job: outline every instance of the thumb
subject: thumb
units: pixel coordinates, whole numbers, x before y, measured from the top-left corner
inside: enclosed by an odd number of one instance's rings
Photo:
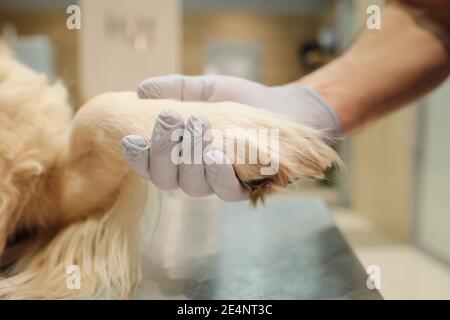
[[[183,101],[197,101],[208,100],[204,95],[205,89],[207,85],[207,78],[203,76],[166,75],[168,76],[153,77],[142,81],[138,86],[137,92],[139,97],[145,99],[173,99]]]

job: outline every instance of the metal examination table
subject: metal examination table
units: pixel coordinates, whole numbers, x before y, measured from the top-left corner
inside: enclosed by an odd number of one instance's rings
[[[152,222],[154,230],[146,246],[143,281],[135,299],[383,299],[378,291],[368,289],[366,285],[367,275],[363,267],[337,228],[326,206],[321,200],[296,197],[269,198],[265,206],[259,205],[257,209],[251,209],[248,203],[224,203],[213,199],[193,200],[166,193],[162,202],[161,215]]]

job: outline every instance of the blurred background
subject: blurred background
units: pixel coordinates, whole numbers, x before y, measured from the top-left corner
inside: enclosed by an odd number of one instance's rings
[[[1,0],[0,5],[0,33],[19,58],[36,70],[47,73],[51,80],[62,79],[69,91],[71,101],[75,109],[88,99],[104,91],[133,90],[142,79],[152,76],[176,73],[192,75],[216,73],[234,75],[271,85],[283,84],[295,80],[325,64],[347,47],[367,18],[366,9],[369,4],[382,4],[382,1],[350,0],[88,0]],[[381,291],[385,298],[450,298],[450,168],[450,146],[448,142],[450,135],[450,80],[426,98],[347,137],[339,146],[348,170],[339,176],[332,172],[326,182],[304,182],[277,197],[299,196],[324,198],[339,227],[364,265],[380,265],[383,281]],[[81,6],[81,29],[69,30],[65,24],[69,15],[66,10],[72,3]],[[402,57],[392,57],[393,61]]]

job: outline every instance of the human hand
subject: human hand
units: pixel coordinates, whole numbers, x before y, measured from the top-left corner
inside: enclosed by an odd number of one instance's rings
[[[333,138],[339,135],[339,123],[334,112],[321,97],[309,88],[294,84],[275,87],[271,87],[236,77],[211,75],[205,76],[192,76],[171,75],[146,79],[138,85],[138,94],[141,99],[172,99],[184,101],[205,101],[209,102],[232,101],[242,103],[269,111],[282,114],[290,118],[325,132]],[[175,165],[171,163],[170,152],[177,142],[171,141],[171,136],[174,130],[181,129],[193,132],[195,120],[206,130],[211,127],[208,120],[200,117],[191,117],[186,122],[180,115],[173,111],[162,112],[156,122],[150,142],[142,136],[126,136],[122,142],[125,156],[131,168],[163,190],[172,190],[179,187],[190,196],[199,197],[215,194],[224,201],[234,201],[245,200],[249,198],[249,191],[243,188],[236,176],[230,163],[220,163],[219,159],[225,159],[222,151],[213,149],[206,151],[204,157],[210,160],[201,165],[187,164]],[[139,153],[138,162],[134,156],[133,163],[127,156],[127,150]],[[204,148],[208,145],[203,143]]]
[[[329,136],[334,138],[340,136],[340,126],[339,121],[333,109],[311,88],[297,84],[290,84],[272,87],[244,79],[230,76],[218,75],[192,76],[172,75],[155,77],[144,80],[138,85],[138,97],[145,99],[173,99],[183,101],[205,101],[210,102],[233,101],[287,116],[291,119],[324,132]]]
[[[193,115],[185,121],[180,114],[172,110],[165,110],[159,114],[155,122],[152,135],[150,140],[140,135],[129,135],[122,139],[123,154],[128,163],[129,167],[145,179],[152,181],[155,186],[163,190],[168,191],[180,188],[188,195],[194,197],[203,197],[214,194],[226,202],[246,200],[250,199],[250,191],[243,187],[235,174],[234,169],[231,163],[222,151],[212,148],[211,139],[206,137],[211,128],[210,121],[198,115]],[[190,155],[198,154],[202,155],[201,164],[173,161],[172,152],[179,154],[186,153]],[[201,150],[195,149],[200,146]],[[189,140],[193,142],[184,143]]]

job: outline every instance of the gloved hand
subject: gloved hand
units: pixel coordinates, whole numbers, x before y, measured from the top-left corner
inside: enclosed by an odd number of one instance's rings
[[[340,133],[340,125],[334,110],[315,92],[310,88],[295,84],[271,87],[239,78],[219,75],[195,76],[170,75],[159,77],[150,78],[140,83],[138,87],[138,97],[146,99],[172,99],[184,101],[205,101],[210,102],[233,101],[287,116],[294,120],[325,132],[332,137],[338,137]],[[231,164],[220,164],[224,156],[221,151],[212,149],[205,153],[206,163],[202,165],[173,164],[170,158],[170,151],[175,143],[169,140],[173,129],[182,128],[193,131],[193,122],[198,121],[206,128],[211,128],[208,120],[197,117],[191,118],[185,123],[180,115],[172,111],[162,112],[158,118],[154,127],[151,141],[147,141],[143,136],[127,136],[122,141],[125,156],[130,167],[138,173],[151,181],[158,187],[164,190],[171,190],[179,187],[190,196],[206,196],[214,193],[224,201],[236,201],[248,199],[250,193],[243,188],[235,175]]]

